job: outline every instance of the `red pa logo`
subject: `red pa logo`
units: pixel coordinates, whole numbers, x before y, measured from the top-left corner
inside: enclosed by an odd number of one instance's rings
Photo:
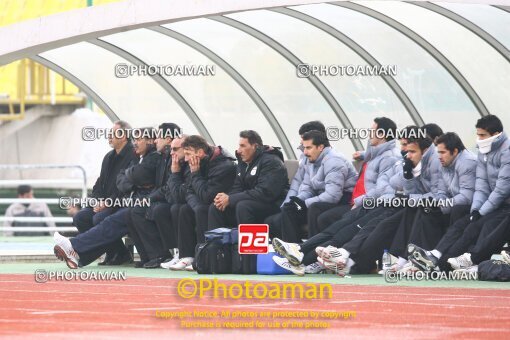
[[[268,253],[269,229],[269,225],[265,224],[240,224],[238,230],[239,237],[238,248],[239,254],[264,254]]]

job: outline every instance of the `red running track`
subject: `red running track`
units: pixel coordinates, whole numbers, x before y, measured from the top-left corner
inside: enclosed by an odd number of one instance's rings
[[[81,281],[34,283],[34,275],[0,275],[0,338],[22,338],[49,337],[53,339],[128,338],[175,336],[182,338],[232,338],[255,339],[282,334],[297,339],[361,338],[374,337],[385,339],[401,337],[420,339],[451,338],[466,338],[509,339],[510,329],[510,290],[445,288],[426,288],[386,286],[333,285],[333,299],[311,300],[258,300],[254,299],[232,300],[205,298],[184,299],[178,295],[176,287],[179,279],[129,278],[125,281]],[[277,330],[261,329],[190,329],[182,328],[179,320],[156,318],[156,311],[221,311],[225,309],[235,311],[356,311],[356,318],[329,320],[331,327],[327,329],[281,329]],[[222,279],[222,283],[234,283]]]

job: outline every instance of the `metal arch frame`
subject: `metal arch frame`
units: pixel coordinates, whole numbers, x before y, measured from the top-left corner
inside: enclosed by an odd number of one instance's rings
[[[65,69],[58,65],[45,58],[38,55],[33,56],[28,57],[35,61],[56,72],[65,78],[70,81],[87,94],[101,109],[109,117],[111,121],[115,121],[119,120],[119,118],[106,102],[93,90],[87,85],[83,82],[77,77]]]
[[[352,10],[361,13],[386,24],[405,36],[421,47],[443,66],[460,86],[471,101],[481,116],[485,116],[490,114],[486,106],[471,85],[458,69],[438,50],[431,44],[418,34],[399,22],[377,11],[361,5],[349,2],[331,2],[330,4]]]
[[[186,100],[167,80],[160,75],[158,74],[151,76],[151,78],[166,91],[177,103],[195,126],[200,134],[209,142],[214,145],[214,140],[197,114]],[[135,65],[143,65],[148,67],[148,64],[132,54],[121,48],[113,44],[97,38],[97,39],[86,41],[89,43],[95,45],[119,56],[129,62]]]
[[[184,1],[178,0],[127,0],[100,5],[100,7],[94,6],[36,18],[0,28],[0,66],[28,56],[39,54],[47,50],[102,36],[121,32],[132,29],[140,28],[189,19],[193,19],[210,15],[221,15],[238,12],[276,7],[314,4],[327,2],[327,0],[246,0],[242,1],[234,0],[211,1],[207,0]],[[493,1],[483,0],[486,2],[503,3],[502,0]],[[457,3],[462,0],[453,0]]]
[[[510,6],[497,5],[493,5],[491,6],[499,9],[508,13],[510,13]]]
[[[290,142],[280,124],[266,103],[258,93],[244,77],[227,62],[218,55],[208,48],[187,36],[177,32],[169,28],[161,26],[148,28],[148,29],[179,41],[184,44],[192,48],[215,63],[225,71],[242,89],[252,100],[266,119],[276,135],[281,144],[283,150],[289,159],[296,159],[295,153]]]
[[[335,28],[320,20],[314,17],[290,8],[282,7],[283,8],[270,9],[270,11],[277,12],[307,23],[321,30],[335,38],[355,52],[357,54],[371,66],[381,66],[381,64],[367,51],[352,39],[345,35]],[[420,114],[408,96],[392,76],[387,75],[383,75],[382,78],[394,93],[408,112],[411,118],[416,125],[421,126],[425,124]]]
[[[510,52],[495,38],[479,26],[462,16],[450,10],[430,2],[423,2],[409,1],[408,3],[424,8],[449,19],[453,21],[472,32],[492,47],[504,57],[508,61],[510,61]]]
[[[87,40],[128,30],[170,23],[183,20],[192,19],[213,15],[220,15],[249,10],[290,5],[298,5],[320,3],[325,0],[224,0],[220,1],[200,0],[191,1],[173,0],[126,0],[101,5],[88,7],[27,20],[0,28],[0,66],[28,56],[40,54],[45,51]]]
[[[281,44],[265,34],[248,25],[227,17],[221,16],[212,16],[207,19],[213,20],[237,29],[257,39],[277,52],[294,66],[304,63],[296,56]],[[349,119],[339,104],[331,93],[318,77],[311,75],[307,78],[326,101],[343,126],[344,128],[353,129],[353,127]],[[364,150],[362,143],[357,139],[350,139],[356,151],[357,150]]]

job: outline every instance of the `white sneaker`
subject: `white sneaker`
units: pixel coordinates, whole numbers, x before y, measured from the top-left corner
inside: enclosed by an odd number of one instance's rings
[[[327,268],[318,262],[315,262],[305,267],[305,273],[308,274],[317,274],[322,272]]]
[[[304,255],[301,251],[300,253],[300,248],[298,244],[285,242],[277,238],[273,238],[272,243],[275,251],[280,255],[286,258],[292,265],[297,266],[301,265],[302,260]]]
[[[54,253],[58,259],[66,262],[67,266],[71,269],[77,269],[78,267],[79,255],[75,252],[69,239],[63,236],[56,231],[54,234],[54,240],[56,244],[54,247]]]
[[[402,273],[410,273],[419,271],[419,267],[418,269],[411,261],[409,261],[405,263],[401,268],[397,270],[397,272]]]
[[[399,272],[407,263],[407,262],[401,265],[398,262],[393,264],[387,269],[387,271],[394,272]],[[381,274],[384,274],[384,270],[383,273]]]
[[[502,261],[503,261],[510,265],[510,252],[505,251],[501,251]]]
[[[332,271],[338,275],[342,277],[346,276],[350,271],[350,266],[347,265],[347,263],[342,265],[342,264],[331,262],[330,260],[321,258],[322,257],[318,257],[317,259],[319,263],[325,267],[326,268]]]
[[[471,260],[471,254],[469,253],[464,253],[464,254],[454,258],[449,258],[447,261],[451,266],[454,270],[461,269],[465,269],[469,267],[473,266],[473,264]]]
[[[322,257],[323,259],[327,259],[329,258],[329,254],[330,252],[334,253],[336,252],[334,251],[339,249],[330,245],[326,247],[320,247],[322,246],[316,247],[316,249],[315,250],[318,257]]]
[[[192,265],[191,263],[190,265],[186,266],[185,271],[189,271],[191,272],[195,271],[195,270]]]
[[[321,258],[324,260],[338,264],[341,268],[347,264],[348,258],[344,257],[341,251],[337,248],[332,246],[327,246],[329,247],[324,248],[321,253],[322,254]]]
[[[315,248],[316,253],[318,257],[323,257],[325,252],[325,249],[333,246],[324,247],[320,246],[319,246]]]
[[[170,266],[169,267],[170,270],[177,270],[175,271],[181,270],[185,270],[188,266],[192,265],[194,258],[190,257],[187,257],[180,259],[174,265]]]
[[[170,267],[178,263],[179,262],[179,258],[178,256],[174,256],[171,261],[164,262],[160,264],[161,268],[168,269],[170,269]]]
[[[276,256],[271,257],[275,263],[279,266],[290,271],[294,274],[300,276],[304,276],[305,272],[305,266],[301,264],[299,266],[295,266],[290,263],[288,259]]]
[[[385,271],[394,272],[398,272],[402,267],[395,263],[396,264],[391,265],[388,269],[384,270],[381,270],[379,273],[383,275],[384,275]]]

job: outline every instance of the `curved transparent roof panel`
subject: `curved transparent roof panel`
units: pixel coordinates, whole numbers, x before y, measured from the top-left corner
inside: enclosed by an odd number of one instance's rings
[[[214,66],[215,75],[211,76],[182,76],[164,75],[165,79],[174,86],[193,108],[212,136],[216,144],[225,146],[233,153],[241,130],[252,129],[261,132],[264,143],[276,146],[281,145],[271,127],[258,108],[250,98],[229,75],[207,57],[181,42],[160,33],[145,29],[140,29],[100,38],[135,55],[146,63],[154,65],[189,65],[209,67]],[[225,121],[230,123],[226,126]],[[221,121],[217,117],[222,117]]]
[[[129,122],[133,127],[154,126],[166,121],[176,121],[186,133],[196,133],[196,129],[188,117],[173,99],[153,80],[149,77],[139,76],[134,76],[123,78],[118,78],[114,76],[116,64],[130,64],[124,59],[113,53],[91,44],[83,42],[43,52],[40,56],[63,68],[81,80],[100,96],[120,118]]]
[[[505,53],[510,46],[510,14],[494,6],[440,2],[420,3],[393,1],[368,1],[336,2],[253,10],[180,21],[160,26],[143,21],[134,31],[128,22],[108,32],[123,32],[101,37],[101,31],[89,31],[85,38],[90,40],[43,52],[40,56],[66,72],[109,112],[137,126],[155,125],[165,121],[179,122],[185,133],[199,133],[232,151],[236,148],[239,130],[252,129],[260,132],[265,143],[282,147],[288,158],[295,158],[300,140],[298,133],[300,125],[311,120],[321,120],[326,126],[363,128],[371,125],[374,117],[387,116],[395,120],[400,128],[415,122],[437,123],[446,131],[457,131],[469,147],[474,146],[474,124],[481,114],[492,113],[500,116],[506,126],[510,126],[510,117],[507,113],[510,94],[510,63]],[[153,77],[138,75],[122,78],[114,77],[116,64],[133,64],[154,65],[189,65],[213,67],[214,75],[180,76],[160,74]],[[340,66],[397,65],[397,74],[393,76],[346,76],[316,73],[316,77],[298,77],[296,65],[300,63],[321,67]],[[349,154],[361,145],[357,139],[346,139],[331,142],[340,151]],[[49,37],[44,46],[61,46],[62,41],[51,39],[51,32],[46,32]],[[26,50],[41,51],[42,47],[34,42]],[[84,38],[70,34],[67,38],[74,42]]]
[[[466,5],[455,3],[439,2],[434,4],[436,4],[445,8],[461,16],[470,21],[491,35],[507,48],[510,50],[510,13],[504,11],[500,9],[491,6],[479,4],[472,4]]]
[[[299,145],[300,139],[298,132],[300,126],[307,121],[319,119],[327,126],[343,127],[333,111],[321,95],[311,83],[298,78],[296,74],[296,69],[291,63],[270,47],[257,39],[233,27],[208,19],[197,19],[170,24],[164,26],[186,35],[209,48],[230,64],[251,84],[264,100],[277,118],[293,146]],[[337,149],[349,154],[355,151],[350,140],[344,140],[333,143]],[[238,116],[240,120],[242,116]]]
[[[371,1],[369,2],[359,2],[364,6],[371,8],[400,22],[424,38],[432,44],[455,65],[480,96],[490,113],[497,115],[501,115],[507,125],[510,125],[510,117],[506,114],[510,96],[510,64],[506,59],[487,43],[468,29],[441,15],[426,9],[408,3],[394,2]]]
[[[446,130],[457,130],[459,120],[475,121],[480,115],[464,91],[442,65],[415,42],[391,27],[369,16],[353,10],[329,4],[320,4],[291,7],[294,9],[314,17],[332,26],[358,43],[383,65],[398,65],[396,80],[411,100],[426,123],[435,122]],[[474,131],[474,127],[471,131],[459,131],[463,138],[472,138]]]
[[[286,15],[265,10],[236,13],[228,16],[251,26],[278,41],[305,63],[312,65],[328,67],[332,65],[344,66],[349,65],[367,65],[369,64],[351,49],[335,38],[322,30],[304,22]],[[317,75],[337,100],[349,118],[354,128],[364,128],[372,126],[373,118],[383,115],[393,119],[403,126],[411,124],[412,120],[401,102],[380,76],[366,76],[330,75],[323,73]],[[306,78],[300,78],[299,81],[307,81]]]

